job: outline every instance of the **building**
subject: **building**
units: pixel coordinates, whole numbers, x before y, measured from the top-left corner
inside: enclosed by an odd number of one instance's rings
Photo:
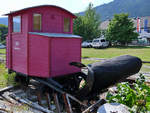
[[[139,34],[138,40],[139,39],[138,41],[134,41],[134,43],[136,43],[137,45],[137,43],[145,45],[150,45],[150,16],[145,16],[147,17],[132,18],[133,24],[134,22],[134,27],[136,28],[136,32],[140,33]],[[102,22],[99,27],[100,29],[105,30],[107,29],[109,24],[110,20],[105,20],[107,21]]]
[[[136,27],[136,30],[139,34],[137,42],[137,44],[144,45],[150,45],[150,17],[146,16],[148,17],[142,17],[135,19],[133,19],[135,27]]]

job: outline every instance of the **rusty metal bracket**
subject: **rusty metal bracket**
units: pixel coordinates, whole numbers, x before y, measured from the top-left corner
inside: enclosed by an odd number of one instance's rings
[[[64,101],[67,111],[67,113],[73,113],[69,99],[67,95],[66,94],[65,92],[63,95]]]

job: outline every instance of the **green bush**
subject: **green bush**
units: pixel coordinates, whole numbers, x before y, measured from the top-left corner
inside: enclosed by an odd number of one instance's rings
[[[146,111],[150,111],[150,88],[145,82],[145,77],[141,74],[134,84],[133,83],[132,89],[128,82],[120,83],[117,85],[118,92],[115,94],[113,94],[109,92],[108,91],[106,99],[109,101],[107,102],[115,102],[123,104],[129,107],[131,112],[142,113],[142,112],[145,113]]]

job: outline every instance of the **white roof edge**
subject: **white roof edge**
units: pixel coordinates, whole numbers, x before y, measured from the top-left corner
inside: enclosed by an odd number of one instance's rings
[[[33,34],[38,35],[50,37],[58,37],[71,38],[83,38],[80,36],[71,34],[57,33],[50,33],[36,32],[29,32],[29,34]]]

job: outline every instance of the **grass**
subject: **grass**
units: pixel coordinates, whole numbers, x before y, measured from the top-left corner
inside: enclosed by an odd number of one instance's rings
[[[131,47],[133,46],[129,47],[123,47],[117,46],[119,47],[112,47],[104,49],[100,49],[88,48],[82,48],[82,57],[92,58],[90,57],[97,58],[110,58],[122,55],[127,55],[127,54],[129,55],[136,56],[140,58],[144,61],[150,61],[150,47],[141,47],[137,46]]]
[[[5,64],[1,63],[0,64],[0,88],[6,87],[10,85],[14,85],[15,84],[14,80],[15,74],[14,73],[10,74],[8,74],[8,72],[6,68],[5,69]]]
[[[0,49],[0,54],[5,54],[6,53],[6,49]]]
[[[82,57],[85,58],[110,58],[122,55],[126,55],[126,54],[139,57],[140,58],[144,61],[150,61],[150,47],[134,46],[130,46],[126,47],[116,46],[118,47],[113,47],[102,49],[86,48],[82,48]],[[94,60],[90,60],[82,59],[82,63],[87,64],[85,65],[90,64],[98,61]],[[5,54],[6,52],[6,50],[4,49],[0,49],[0,54]],[[142,70],[145,71],[149,71],[150,69],[148,68],[143,67]],[[5,55],[0,55],[0,57],[6,58],[5,57]],[[143,64],[149,66],[150,66],[150,64]],[[0,73],[1,75],[1,70]]]
[[[89,64],[94,63],[99,61],[97,60],[90,60],[82,59],[82,63],[86,65]]]
[[[15,80],[14,82],[15,73],[9,74],[8,73],[7,69],[5,68],[5,64],[1,63],[0,64],[0,88],[2,88],[6,87],[10,85],[16,85]],[[10,108],[9,112],[21,112],[21,113],[25,111],[28,112],[30,112],[30,107],[28,105],[24,104],[18,105],[11,104],[7,105],[10,107],[7,108]],[[6,105],[8,104],[4,104]]]
[[[150,72],[150,68],[149,68],[142,66],[141,70],[139,71],[145,73],[146,72]]]
[[[137,46],[131,47],[133,46],[129,47],[121,47],[117,46],[119,47],[114,47],[103,49],[86,48],[82,48],[82,57],[85,58],[93,58],[91,57],[96,58],[110,58],[122,55],[126,55],[126,54],[139,57],[140,58],[144,61],[150,61],[150,47],[143,47]],[[141,72],[150,72],[150,68],[146,67],[144,66],[148,66],[150,67],[150,64],[149,63],[145,63],[145,65],[144,63],[140,71]],[[82,59],[82,63],[88,65],[86,64],[90,64],[98,61],[95,60],[92,60]]]

